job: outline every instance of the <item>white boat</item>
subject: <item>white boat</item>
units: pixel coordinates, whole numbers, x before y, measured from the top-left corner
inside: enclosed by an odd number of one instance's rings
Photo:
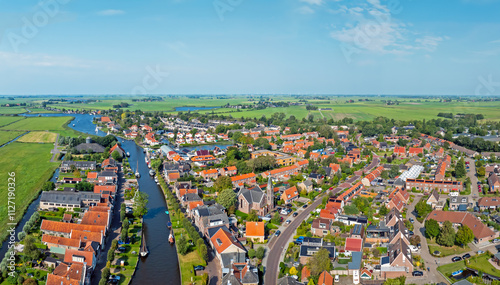
[[[155,174],[154,170],[151,169],[149,172],[150,176],[154,176]]]
[[[137,166],[135,174],[136,178],[140,178],[140,175],[138,167],[138,160],[137,162]]]
[[[149,253],[149,251],[146,244],[145,236],[143,233],[142,238],[142,244],[140,252],[141,257],[146,257]]]
[[[128,151],[126,154],[127,157],[130,157],[130,153]]]

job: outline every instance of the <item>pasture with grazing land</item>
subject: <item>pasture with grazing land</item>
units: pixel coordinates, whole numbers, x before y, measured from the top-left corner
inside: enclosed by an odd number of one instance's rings
[[[19,142],[23,142],[42,143],[53,143],[56,141],[57,135],[56,133],[48,132],[31,132],[27,134],[18,139]]]
[[[56,133],[58,133],[63,136],[72,136],[76,137],[83,135],[67,126],[67,125],[74,117],[28,117],[15,122],[0,128],[0,130],[12,130],[35,131],[50,131]]]
[[[53,172],[58,166],[59,162],[50,162],[52,155],[50,152],[53,147],[53,144],[24,143],[14,142],[4,147],[0,148],[0,172],[7,177],[7,173],[15,172],[15,198],[16,209],[15,222],[21,220],[23,214],[33,199],[37,197],[42,185],[51,178]],[[6,231],[7,225],[7,203],[0,204],[0,237],[3,241],[7,233]],[[7,187],[0,187],[0,193],[1,197],[7,197]]]
[[[12,140],[26,132],[20,131],[0,131],[0,146]]]

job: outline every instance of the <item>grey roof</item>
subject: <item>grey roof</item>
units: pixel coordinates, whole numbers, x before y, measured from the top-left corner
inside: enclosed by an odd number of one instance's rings
[[[98,177],[104,176],[108,177],[109,176],[116,177],[117,175],[114,171],[108,170],[104,171],[101,171],[98,175]]]
[[[324,243],[323,246],[311,246],[302,244],[300,247],[300,256],[308,257],[313,255],[321,249],[324,248],[329,251],[329,257],[334,259],[335,255],[335,244],[333,243]]]
[[[304,185],[308,187],[313,185],[313,182],[310,180],[306,180],[302,182]]]
[[[72,204],[76,204],[80,205],[82,201],[93,200],[100,200],[101,194],[97,193],[87,192],[60,191],[44,191],[41,195],[41,202],[56,203]]]
[[[96,166],[96,162],[94,161],[64,161],[61,163],[61,167],[66,167],[68,168],[72,166],[70,165],[74,165],[77,168],[95,168]]]
[[[238,285],[243,284],[232,274],[227,274],[222,278],[221,283],[223,285]]]
[[[76,146],[75,149],[80,152],[84,151],[89,151],[89,150],[95,153],[103,153],[105,150],[106,149],[102,146],[96,143],[83,143]]]
[[[303,283],[301,283],[293,278],[289,276],[286,276],[279,279],[278,280],[277,285],[303,285]]]
[[[468,198],[467,196],[452,196],[454,197],[450,197],[450,204],[468,204],[469,199]]]
[[[198,194],[192,193],[188,193],[186,194],[182,197],[182,201],[188,202],[195,201],[200,201],[202,200],[200,196]]]
[[[228,253],[223,253],[220,255],[222,260],[222,264],[223,268],[229,268],[231,265],[231,263],[239,263],[246,262],[246,252],[232,252]]]
[[[202,222],[205,228],[209,227],[211,223],[216,223],[222,225],[229,225],[229,219],[225,213],[221,213],[221,214],[212,215],[204,217],[202,217]]]
[[[348,263],[348,269],[350,270],[354,269],[355,270],[359,270],[361,266],[362,254],[362,252],[352,252],[352,261]]]
[[[259,203],[261,202],[263,198],[265,193],[257,187],[251,188],[253,189],[242,188],[238,194],[238,197],[243,196],[245,200],[247,200],[248,203]]]
[[[195,209],[195,212],[197,212],[197,215],[201,217],[206,217],[214,215],[218,215],[224,213],[224,207],[218,204],[214,204],[209,206],[205,205],[200,206]]]
[[[472,285],[474,284],[465,279],[461,279],[463,280],[458,281],[452,284],[455,285]]]

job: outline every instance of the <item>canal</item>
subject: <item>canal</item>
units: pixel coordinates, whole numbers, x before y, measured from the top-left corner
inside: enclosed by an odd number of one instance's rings
[[[179,267],[177,254],[175,246],[171,246],[168,241],[169,231],[166,225],[169,220],[169,216],[164,213],[167,209],[165,199],[160,187],[156,184],[154,180],[149,174],[149,169],[145,162],[145,155],[142,148],[137,145],[134,141],[125,140],[118,138],[125,151],[130,153],[129,162],[135,173],[138,161],[139,172],[142,176],[138,179],[139,189],[149,195],[148,207],[148,212],[144,217],[144,229],[146,238],[146,242],[150,252],[147,258],[141,258],[131,284],[181,284]],[[103,136],[107,134],[101,131],[96,132],[96,125],[92,122],[95,116],[87,114],[43,114],[40,116],[71,116],[76,118],[69,123],[69,127],[86,134]],[[37,210],[40,200],[40,196],[31,203],[23,218],[16,228],[16,236],[33,213]],[[0,256],[3,258],[7,249],[7,242],[4,242],[0,251]],[[59,175],[57,169],[50,181],[55,181]],[[26,116],[39,116],[35,114],[22,114]]]

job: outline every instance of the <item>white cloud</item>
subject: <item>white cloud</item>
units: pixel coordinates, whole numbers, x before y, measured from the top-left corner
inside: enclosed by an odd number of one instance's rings
[[[316,12],[313,9],[308,6],[303,6],[299,8],[298,7],[297,11],[302,14],[313,14]]]
[[[300,2],[304,2],[309,4],[310,5],[321,5],[325,2],[322,0],[300,0]]]
[[[109,10],[102,10],[96,13],[99,15],[102,16],[109,16],[120,15],[125,13],[125,11],[121,10],[111,9],[107,9]]]
[[[26,54],[6,52],[0,52],[0,66],[21,66],[44,67],[55,67],[78,68],[90,68],[92,65],[87,61],[82,60],[64,56],[55,56],[44,54]]]
[[[341,4],[337,10],[329,10],[333,13],[342,15],[348,19],[346,24],[342,27],[336,27],[330,34],[331,37],[337,40],[344,45],[348,45],[362,51],[363,50],[376,53],[387,54],[408,54],[418,50],[422,50],[430,52],[435,51],[440,43],[448,37],[431,36],[426,35],[415,38],[416,33],[411,30],[412,25],[398,20],[394,16],[399,11],[392,11],[378,0],[367,0],[368,3],[360,6],[349,7]]]

